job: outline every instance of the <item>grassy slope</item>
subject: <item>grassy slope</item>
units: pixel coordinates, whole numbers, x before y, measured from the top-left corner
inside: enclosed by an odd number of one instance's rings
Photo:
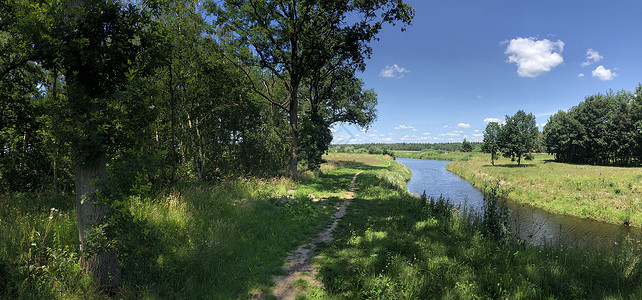
[[[469,181],[481,189],[490,182],[500,180],[509,198],[519,202],[526,203],[554,212],[594,219],[616,224],[628,223],[633,226],[642,227],[642,169],[617,167],[578,165],[553,162],[551,156],[543,154],[536,154],[533,161],[522,161],[524,167],[517,167],[516,163],[504,158],[499,159],[493,168],[489,161],[489,155],[478,154],[465,161],[456,161],[447,166],[448,169]]]
[[[510,240],[495,240],[483,237],[467,218],[454,214],[447,208],[429,209],[405,190],[405,180],[409,178],[406,168],[394,162],[389,168],[373,168],[359,175],[356,194],[350,209],[338,228],[337,241],[323,250],[323,258],[319,260],[322,279],[326,285],[324,298],[432,299],[437,298],[466,299],[496,299],[571,298],[642,297],[642,271],[639,267],[640,253],[627,252],[606,256],[583,251],[529,246]]]
[[[475,187],[482,189],[493,181],[500,180],[509,198],[522,203],[526,203],[552,212],[572,215],[617,224],[627,223],[632,226],[642,227],[642,168],[632,168],[568,164],[554,162],[552,156],[544,154],[536,154],[533,161],[522,160],[523,168],[517,168],[516,162],[512,162],[506,158],[501,158],[496,161],[495,167],[491,166],[489,154],[456,152],[448,153],[440,153],[433,151],[395,151],[396,157],[455,161],[446,168],[472,183]]]

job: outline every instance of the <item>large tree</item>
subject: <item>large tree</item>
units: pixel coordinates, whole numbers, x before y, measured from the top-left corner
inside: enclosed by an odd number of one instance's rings
[[[137,121],[148,117],[145,103],[130,93],[123,93],[134,78],[138,77],[141,65],[137,58],[146,46],[145,32],[148,19],[140,9],[132,4],[126,5],[118,1],[90,0],[63,0],[32,7],[46,11],[52,21],[51,26],[41,33],[42,39],[35,41],[39,52],[37,58],[47,69],[60,71],[66,84],[66,102],[59,114],[65,114],[63,139],[71,145],[73,161],[77,204],[77,218],[81,253],[80,264],[87,273],[92,273],[102,286],[110,290],[117,288],[121,281],[121,273],[116,252],[109,244],[110,225],[107,216],[112,210],[107,174],[108,153],[113,152],[128,134],[121,131],[125,127],[141,127]]]
[[[310,78],[314,70],[320,70],[338,61],[341,65],[363,70],[366,58],[370,57],[371,49],[368,43],[376,38],[384,23],[396,23],[409,24],[414,14],[414,9],[401,0],[335,1],[309,0],[268,0],[229,0],[214,8],[218,14],[217,23],[221,25],[227,35],[227,39],[238,49],[251,48],[242,55],[236,55],[243,65],[255,67],[265,71],[265,75],[252,83],[256,91],[262,91],[263,87],[272,86],[275,81],[282,82],[287,92],[286,98],[266,91],[260,93],[267,101],[283,110],[289,119],[291,137],[290,154],[290,175],[296,179],[298,159],[300,87],[306,78]]]
[[[521,157],[526,153],[530,152],[536,147],[538,136],[538,130],[535,118],[531,113],[527,114],[522,110],[519,110],[514,116],[506,116],[506,120],[503,126],[499,136],[500,145],[504,156],[516,158],[518,162],[518,166],[521,165]]]

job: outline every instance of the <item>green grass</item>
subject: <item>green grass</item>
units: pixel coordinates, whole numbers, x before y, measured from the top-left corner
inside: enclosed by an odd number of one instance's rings
[[[405,190],[403,181],[409,177],[397,175],[404,172],[402,166],[394,164],[390,167],[369,170],[358,176],[357,192],[348,213],[338,227],[336,242],[324,249],[320,275],[325,285],[325,298],[338,299],[359,299],[364,298],[387,299],[529,299],[550,298],[554,299],[593,298],[642,298],[642,272],[640,266],[641,250],[614,253],[607,255],[581,250],[527,245],[504,237],[496,239],[485,237],[471,219],[461,214],[456,214],[446,205],[431,209]]]
[[[466,161],[456,161],[448,165],[447,169],[469,181],[475,186],[482,190],[491,183],[499,180],[508,198],[522,203],[526,203],[552,212],[565,214],[617,224],[627,224],[637,227],[642,227],[642,168],[633,168],[568,164],[554,162],[552,156],[544,154],[536,154],[533,161],[522,160],[522,167],[506,158],[501,158],[495,162],[495,166],[490,165],[490,155],[478,153]]]
[[[251,180],[242,179],[215,185],[195,182],[178,184],[171,189],[158,192],[148,197],[131,197],[128,205],[134,219],[143,224],[143,232],[134,234],[147,237],[129,252],[121,254],[123,282],[117,298],[245,298],[258,291],[268,292],[273,283],[271,276],[279,273],[287,252],[306,242],[326,226],[340,197],[346,193],[353,175],[368,162],[383,164],[381,160],[367,156],[353,156],[324,165],[323,172],[306,172],[299,183],[287,179]],[[52,197],[19,195],[0,199],[0,298],[82,298],[101,298],[100,292],[90,279],[82,276],[78,261],[78,237],[76,225],[75,202],[74,197]],[[59,210],[49,218],[52,206]]]
[[[581,250],[529,246],[507,239],[486,238],[471,220],[454,213],[445,205],[427,206],[406,191],[405,184],[412,175],[407,168],[385,157],[365,155],[330,155],[321,172],[306,172],[298,183],[285,179],[257,180],[238,180],[221,184],[185,183],[147,197],[132,197],[128,204],[134,218],[147,224],[146,239],[139,247],[123,256],[123,285],[116,297],[124,299],[204,298],[215,299],[248,298],[258,291],[269,297],[273,283],[271,275],[284,273],[281,268],[287,252],[306,242],[327,226],[335,206],[348,189],[351,179],[359,171],[355,198],[336,231],[334,243],[321,245],[322,258],[315,260],[320,266],[320,278],[326,286],[321,290],[298,282],[308,292],[296,298],[388,298],[392,299],[473,298],[638,298],[642,297],[641,253],[638,245],[610,255]],[[75,200],[70,197],[15,195],[0,200],[0,298],[19,299],[80,299],[105,298],[89,278],[82,276],[78,264],[78,241],[75,218]]]

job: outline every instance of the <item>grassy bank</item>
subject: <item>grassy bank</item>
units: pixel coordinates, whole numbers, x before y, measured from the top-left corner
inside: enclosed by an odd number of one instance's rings
[[[642,227],[642,168],[632,168],[566,164],[554,162],[553,157],[545,154],[536,154],[533,161],[522,161],[522,167],[506,158],[500,158],[492,167],[488,154],[477,153],[465,161],[455,161],[447,166],[447,169],[464,178],[480,189],[498,180],[509,198],[522,203],[526,203],[552,212],[565,214],[617,224],[627,224],[638,227]]]
[[[359,175],[356,194],[349,211],[338,228],[336,241],[324,249],[319,263],[326,293],[319,298],[353,299],[358,298],[391,299],[432,299],[439,298],[462,299],[515,299],[552,298],[561,299],[584,298],[642,298],[642,269],[639,265],[641,255],[640,250],[616,252],[610,256],[578,250],[525,245],[502,236],[490,238],[483,225],[459,214],[453,214],[453,208],[446,204],[425,205],[406,191],[404,180],[408,178],[403,166],[393,163],[389,168],[372,168]]]

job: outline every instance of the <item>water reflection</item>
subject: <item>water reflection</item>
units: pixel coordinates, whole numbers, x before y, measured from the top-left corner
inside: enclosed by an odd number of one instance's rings
[[[610,249],[628,239],[638,242],[642,240],[642,230],[628,227],[615,225],[563,215],[553,214],[531,206],[517,203],[513,201],[506,201],[513,230],[522,240],[534,244],[544,244],[586,247],[604,249]],[[408,190],[413,193],[419,195],[425,190],[428,196],[438,197],[442,195],[456,204],[466,205],[470,210],[478,211],[483,207],[484,196],[480,191],[474,188],[471,184],[446,170],[446,166],[450,161],[441,161],[399,158],[397,160],[412,169],[413,176],[407,185]]]

